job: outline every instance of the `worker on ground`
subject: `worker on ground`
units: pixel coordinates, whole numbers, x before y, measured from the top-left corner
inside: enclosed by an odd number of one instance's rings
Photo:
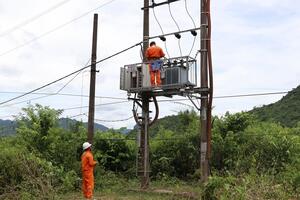
[[[151,79],[151,86],[157,86],[161,85],[161,80],[160,73],[161,67],[163,62],[159,59],[161,58],[165,56],[165,55],[162,49],[158,46],[155,45],[157,44],[153,41],[152,41],[146,51],[145,55],[148,61],[150,61],[149,68]]]
[[[88,199],[92,199],[94,187],[94,173],[93,175],[94,168],[97,163],[98,162],[94,161],[93,155],[91,151],[91,147],[92,145],[88,142],[84,142],[82,148],[83,146],[83,151],[84,151],[81,157],[82,178],[82,190],[85,198]]]

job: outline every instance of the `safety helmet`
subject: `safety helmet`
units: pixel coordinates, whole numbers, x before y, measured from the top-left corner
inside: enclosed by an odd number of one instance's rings
[[[82,146],[83,150],[85,150],[92,146],[93,145],[88,142],[84,142]]]

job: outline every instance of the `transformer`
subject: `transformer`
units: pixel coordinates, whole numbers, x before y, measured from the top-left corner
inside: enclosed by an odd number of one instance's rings
[[[120,69],[120,89],[128,92],[129,93],[139,93],[145,91],[154,91],[158,89],[161,90],[180,89],[188,87],[195,87],[197,84],[197,65],[196,60],[190,57],[186,56],[184,57],[179,57],[167,59],[162,60],[162,66],[160,71],[161,79],[161,85],[157,86],[151,86],[150,77],[150,72],[149,68],[150,62],[126,65]]]

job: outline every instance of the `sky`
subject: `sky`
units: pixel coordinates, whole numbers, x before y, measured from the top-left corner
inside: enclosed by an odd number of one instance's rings
[[[0,103],[37,88],[64,76],[85,66],[90,62],[91,53],[93,17],[94,13],[98,13],[99,17],[98,29],[97,60],[101,59],[142,41],[143,15],[141,8],[143,4],[143,0],[56,0],[40,1],[36,0],[8,1],[0,0]],[[212,50],[214,77],[214,96],[218,97],[228,95],[289,91],[299,85],[300,70],[298,64],[300,40],[300,14],[298,10],[300,2],[296,0],[288,0],[284,1],[276,0],[224,0],[220,1],[212,0],[211,5],[212,29]],[[95,116],[96,122],[111,128],[127,127],[132,128],[135,124],[133,119],[125,120],[132,116],[132,102],[127,100],[127,93],[119,89],[119,75],[120,67],[128,64],[141,62],[140,53],[140,47],[136,47],[118,56],[97,65],[96,102]],[[0,119],[12,119],[21,112],[24,107],[37,103],[57,109],[65,109],[61,117],[71,117],[78,120],[87,121],[88,103],[88,98],[75,96],[31,94],[5,104],[0,105]],[[213,104],[213,114],[221,116],[228,111],[232,113],[247,110],[275,102],[282,98],[282,95],[275,95],[235,98],[215,98]],[[42,93],[54,93],[84,95],[89,95],[89,69],[38,91]],[[181,31],[195,27],[186,10],[186,6],[197,27],[200,27],[200,0],[181,0],[170,5],[171,12]],[[169,6],[159,6],[154,10],[164,33],[179,31],[169,13]],[[192,108],[192,104],[188,100],[177,102],[160,102],[160,116],[173,115],[181,111]],[[200,46],[199,33],[193,46],[194,37],[189,33],[183,33],[180,42],[183,54],[194,57]],[[169,53],[170,57],[175,57],[180,55],[177,39],[173,36],[168,36],[166,44],[167,49],[162,41],[156,40],[157,44]],[[150,35],[160,35],[161,31],[151,10],[150,15]],[[181,99],[185,97],[173,97],[173,99]],[[167,99],[160,96],[159,100]],[[200,55],[197,62],[200,63]]]

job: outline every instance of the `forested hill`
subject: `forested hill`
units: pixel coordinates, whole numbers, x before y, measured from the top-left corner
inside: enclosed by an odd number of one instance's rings
[[[291,91],[285,96],[282,99],[275,103],[256,108],[255,108],[249,112],[257,116],[258,119],[262,121],[269,121],[278,122],[285,126],[291,127],[296,125],[300,120],[300,86],[297,87],[297,88]]]
[[[16,132],[17,125],[16,121],[12,120],[4,120],[0,119],[0,136],[9,135],[14,135]],[[72,119],[64,118],[60,118],[59,121],[59,127],[66,129],[69,129],[72,125],[73,127],[76,123],[80,123],[79,121]],[[95,130],[106,131],[110,129],[105,126],[101,124],[95,123],[94,126],[95,126]],[[124,129],[126,130],[121,130],[125,133],[126,133],[130,130]],[[83,123],[84,126],[87,127],[87,122]]]
[[[188,133],[190,130],[194,130],[192,132],[198,128],[199,127],[199,123],[198,121],[199,117],[195,111],[191,111],[187,110],[185,111],[180,112],[176,115],[166,116],[157,120],[157,122],[153,124],[154,125],[150,127],[149,134],[150,132],[150,137],[154,137],[158,135],[160,131],[161,132],[165,132],[165,130],[171,131],[172,132],[176,135],[181,135],[185,133]],[[128,137],[134,137],[136,136],[138,127],[135,127],[128,135]]]

